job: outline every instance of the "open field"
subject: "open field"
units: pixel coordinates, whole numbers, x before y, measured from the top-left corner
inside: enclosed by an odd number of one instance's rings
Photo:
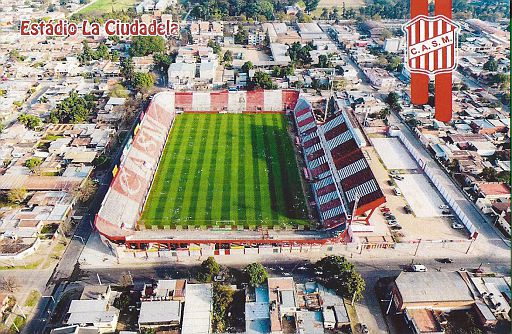
[[[97,0],[81,10],[77,13],[84,14],[101,14],[111,12],[113,8],[116,11],[126,10],[135,6],[136,0]]]
[[[172,129],[144,209],[142,215],[142,222],[148,227],[152,225],[164,226],[191,225],[197,226],[236,225],[242,226],[308,225],[307,213],[293,146],[287,131],[287,124],[284,114],[184,114],[178,116]]]

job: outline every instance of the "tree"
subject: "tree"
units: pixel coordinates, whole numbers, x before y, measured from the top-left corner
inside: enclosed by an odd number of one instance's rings
[[[341,91],[345,89],[347,85],[347,80],[343,78],[339,78],[341,79],[336,79],[333,83],[333,90],[337,91]]]
[[[296,16],[299,23],[311,23],[312,21],[312,20],[311,16],[307,14],[302,11],[299,11]]]
[[[98,46],[94,55],[94,59],[108,59],[110,58],[110,54],[109,49],[104,43],[100,43],[100,45]]]
[[[27,114],[22,114],[20,115],[19,115],[17,120],[29,129],[33,130],[37,128],[41,125],[42,121],[41,120],[38,116]]]
[[[9,203],[14,204],[21,204],[25,199],[27,195],[27,193],[26,189],[22,188],[16,188],[9,190],[7,194],[7,199]]]
[[[25,161],[24,165],[32,171],[33,171],[39,166],[42,164],[42,160],[40,158],[36,157],[33,157]]]
[[[311,64],[312,60],[312,59],[309,52],[313,50],[313,46],[309,43],[304,46],[302,46],[300,42],[294,42],[289,48],[287,52],[290,57],[294,63],[298,64],[299,66]]]
[[[319,56],[318,67],[321,68],[330,68],[332,67],[332,63],[328,57],[327,55],[321,55]]]
[[[161,52],[165,52],[165,40],[160,36],[136,36],[132,38],[132,43],[130,49],[130,56],[146,56],[154,53]]]
[[[218,275],[220,272],[221,268],[219,264],[217,263],[213,257],[207,257],[209,258],[202,262],[200,267],[199,272],[197,277],[199,281],[207,283],[213,281],[214,277]]]
[[[98,184],[89,178],[87,178],[83,183],[82,185],[77,187],[75,190],[75,195],[80,202],[84,203],[88,202],[92,197],[93,197],[96,192],[98,188]]]
[[[379,113],[379,117],[382,119],[386,119],[391,113],[391,112],[390,108],[386,107],[387,108],[383,108]]]
[[[125,98],[127,98],[129,95],[129,91],[121,84],[116,84],[112,89],[109,95],[112,97]]]
[[[10,51],[9,54],[10,59],[17,62],[19,61],[23,61],[27,58],[26,57],[21,55],[19,51],[16,49],[14,49]]]
[[[11,276],[6,276],[8,277],[2,277],[0,280],[0,290],[10,293],[14,293],[20,286],[20,285],[18,281],[15,277]]]
[[[496,57],[490,57],[490,59],[483,65],[483,69],[489,71],[494,72],[498,70],[498,63],[495,58]]]
[[[214,53],[218,55],[220,55],[221,49],[221,47],[218,42],[215,41],[210,39],[207,44],[207,46],[212,48]]]
[[[121,61],[121,66],[120,70],[121,74],[127,82],[131,82],[131,79],[132,81],[135,70],[133,60],[130,56]]]
[[[133,281],[132,277],[129,273],[125,272],[123,272],[119,280],[118,284],[123,287],[128,287],[132,285],[133,285]]]
[[[145,91],[151,87],[155,84],[155,79],[154,75],[150,73],[136,72],[134,75],[132,82],[133,86],[139,91]]]
[[[490,167],[484,167],[481,174],[480,175],[485,181],[490,182],[494,182],[498,181],[498,173],[494,168]]]
[[[238,30],[234,37],[235,44],[247,45],[248,41],[248,35],[247,31],[245,31],[242,25],[238,25]]]
[[[450,161],[447,167],[452,174],[457,173],[460,171],[460,163],[458,159],[454,159]]]
[[[81,123],[85,121],[89,115],[90,112],[94,106],[94,98],[92,95],[88,94],[84,96],[79,96],[77,92],[73,90],[70,94],[70,96],[66,98],[59,103],[55,109],[50,112],[50,121],[54,123]]]
[[[326,20],[329,19],[330,13],[329,14],[329,9],[327,7],[323,7],[325,8],[322,8],[322,12],[320,16],[320,17],[322,20]]]
[[[231,50],[228,50],[224,53],[223,58],[223,62],[226,64],[231,64],[233,60],[233,54]]]
[[[305,11],[309,13],[313,11],[318,7],[319,1],[320,0],[303,0],[305,5]]]
[[[82,53],[78,55],[78,60],[79,60],[81,64],[85,64],[93,60],[94,56],[94,52],[87,42],[87,40],[84,40],[82,43]]]
[[[121,293],[121,295],[117,298],[114,301],[113,306],[122,311],[123,311],[127,310],[130,304],[130,296],[126,293]]]
[[[268,273],[264,267],[259,263],[252,263],[245,267],[244,271],[248,282],[251,287],[256,287],[262,284],[266,281],[268,277]]]
[[[212,325],[214,333],[222,333],[226,332],[229,316],[229,310],[233,302],[234,290],[230,286],[222,285],[218,283],[213,284],[213,308]]]
[[[246,73],[249,73],[250,70],[254,68],[254,66],[252,62],[250,61],[245,62],[242,66],[241,69],[241,70]]]
[[[508,91],[510,86],[510,74],[500,73],[496,73],[498,74],[491,75],[489,79],[489,83],[492,85],[496,84],[498,87],[502,88],[506,91]]]
[[[399,100],[399,95],[395,92],[390,92],[386,98],[385,102],[392,107],[399,104],[398,102]]]
[[[277,87],[275,83],[273,83],[272,78],[268,73],[267,73],[259,71],[255,72],[254,76],[251,81],[251,89],[259,89],[257,88],[266,89],[276,89]]]
[[[347,261],[345,257],[339,256],[326,256],[316,263],[317,270],[322,273],[319,278],[322,283],[328,288],[334,289],[339,294],[346,298],[353,300],[358,300],[363,297],[361,296],[365,289],[365,283],[363,278],[356,270],[353,264]]]
[[[156,67],[157,68],[161,70],[162,72],[167,73],[167,71],[170,65],[174,62],[176,56],[172,55],[163,53],[155,53],[153,56],[154,63]]]

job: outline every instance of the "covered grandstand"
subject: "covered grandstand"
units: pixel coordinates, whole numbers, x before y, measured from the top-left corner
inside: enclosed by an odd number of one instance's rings
[[[351,124],[344,110],[338,110],[334,115],[329,117],[322,123],[317,122],[311,105],[306,99],[301,97],[298,101],[293,112],[299,143],[302,149],[306,166],[306,177],[311,183],[313,192],[320,217],[325,228],[332,228],[343,224],[368,211],[371,211],[364,220],[367,222],[372,213],[377,207],[385,202],[385,198],[360,148]]]
[[[111,241],[126,244],[127,248],[146,249],[155,245],[159,249],[181,248],[191,244],[214,246],[214,249],[224,248],[228,244],[246,245],[299,244],[317,245],[339,241],[352,215],[360,215],[375,208],[385,200],[352,133],[351,128],[342,112],[332,117],[320,126],[314,118],[311,105],[294,90],[276,90],[272,91],[238,92],[163,92],[155,95],[146,112],[142,114],[133,134],[128,140],[120,160],[113,172],[114,177],[95,220],[95,225],[102,236]],[[238,113],[291,112],[296,124],[307,168],[307,176],[311,183],[320,218],[325,231],[227,231],[209,234],[165,229],[156,231],[146,229],[138,223],[171,128],[176,116],[182,112]]]

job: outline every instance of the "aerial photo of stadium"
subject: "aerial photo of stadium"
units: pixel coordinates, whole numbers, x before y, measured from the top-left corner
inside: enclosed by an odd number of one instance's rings
[[[104,238],[132,249],[178,249],[194,245],[207,245],[214,248],[228,248],[232,245],[297,244],[322,244],[341,241],[346,236],[347,225],[356,220],[367,222],[372,213],[385,199],[360,149],[361,141],[342,107],[337,105],[334,113],[325,119],[319,120],[311,103],[294,90],[273,90],[248,92],[164,92],[156,95],[128,140],[118,165],[114,170],[114,178],[95,220],[96,227]]]

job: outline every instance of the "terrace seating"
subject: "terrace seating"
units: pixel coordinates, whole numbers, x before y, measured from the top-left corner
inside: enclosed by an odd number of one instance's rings
[[[300,98],[297,103],[293,114],[308,171],[315,181],[312,186],[318,209],[324,228],[331,228],[343,223],[352,213],[357,198],[357,207],[354,214],[359,215],[378,206],[383,203],[385,199],[364,156],[352,132],[352,127],[348,124],[344,114],[340,112],[326,120],[324,124],[316,124],[311,105],[305,98]]]
[[[145,114],[131,143],[126,146],[128,149],[120,163],[119,169],[107,193],[96,218],[96,226],[102,232],[106,225],[112,225],[108,228],[117,227],[124,230],[131,230],[135,228],[146,196],[151,185],[152,179],[156,171],[159,157],[165,145],[167,134],[175,117],[173,108],[174,100],[172,94],[165,93],[156,96]]]

